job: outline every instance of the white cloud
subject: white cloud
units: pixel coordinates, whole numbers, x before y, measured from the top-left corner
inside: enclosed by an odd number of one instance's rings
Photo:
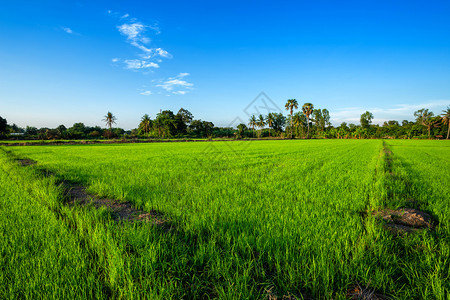
[[[153,62],[149,62],[144,60],[134,59],[132,60],[125,60],[124,63],[126,64],[126,68],[129,69],[136,69],[155,68],[159,68],[159,65]]]
[[[444,107],[450,104],[450,100],[436,100],[417,104],[399,104],[388,107],[371,107],[367,108],[359,107],[352,107],[344,108],[333,111],[330,111],[331,121],[334,125],[338,125],[343,122],[359,124],[360,120],[360,115],[366,111],[371,112],[374,116],[373,123],[382,125],[385,121],[392,120],[400,121],[405,120],[414,120],[414,112],[422,108],[427,108],[434,112],[437,116]]]
[[[133,41],[133,42],[129,43],[144,52],[148,53],[151,52],[151,49],[148,48],[143,45]],[[141,56],[145,59],[148,59],[152,57],[149,56]]]
[[[62,30],[69,34],[73,34],[73,30],[70,28],[66,27],[62,27]]]
[[[157,48],[155,49],[154,49],[157,55],[159,55],[161,57],[168,58],[172,58],[172,55],[168,52],[165,50],[161,48]]]
[[[168,78],[169,79],[165,80],[155,86],[161,88],[168,92],[170,92],[177,95],[182,95],[186,94],[189,90],[193,89],[193,84],[181,78],[188,76],[190,74],[188,73],[179,73],[177,76]]]
[[[160,28],[156,25],[148,25],[141,22],[134,18],[131,18],[129,14],[123,14],[121,17],[117,12],[108,11],[109,14],[121,20],[123,24],[116,26],[121,35],[125,36],[127,43],[143,52],[139,53],[137,59],[125,59],[113,58],[111,62],[115,63],[120,61],[124,64],[126,69],[136,70],[155,69],[159,68],[163,60],[173,58],[172,54],[160,47],[155,47],[154,45],[148,46],[152,41],[148,34],[160,34]],[[153,87],[157,87],[173,95],[184,95],[193,89],[193,84],[183,79],[190,74],[188,73],[179,73],[177,76],[169,78],[165,80],[160,80],[158,84],[153,83]],[[147,90],[143,90],[139,93],[142,95],[149,95],[153,93]],[[161,94],[160,90],[155,92]]]
[[[147,26],[141,23],[137,22],[135,23],[127,24],[123,24],[117,27],[120,33],[124,35],[130,40],[134,42],[141,41],[142,39],[142,35],[146,30]]]
[[[127,23],[117,26],[118,31],[124,36],[126,37],[128,43],[142,51],[143,53],[139,55],[141,59],[129,59],[123,60],[126,69],[136,69],[159,68],[159,63],[162,62],[161,58],[172,58],[172,55],[167,51],[159,47],[157,48],[151,48],[147,46],[152,40],[146,35],[149,30],[153,30],[155,34],[159,34],[159,28],[155,25],[147,25],[140,22],[133,18],[130,18],[128,13],[119,18],[122,19],[128,18]],[[117,13],[109,12],[111,14],[115,14]]]
[[[182,91],[176,91],[172,93],[175,94],[183,95],[187,93],[187,91],[180,90]]]
[[[160,57],[167,58],[172,58],[173,56],[167,51],[161,48],[146,48],[145,46],[145,49],[143,48],[140,49],[147,53],[141,57],[143,57],[145,59],[155,58]],[[157,60],[161,61],[161,59],[159,58]],[[136,47],[138,46],[136,45],[135,45]]]
[[[173,88],[180,87],[191,87],[194,85],[184,80],[176,79],[176,78],[174,79],[170,79],[156,86],[161,87],[167,91],[171,91],[175,89]]]

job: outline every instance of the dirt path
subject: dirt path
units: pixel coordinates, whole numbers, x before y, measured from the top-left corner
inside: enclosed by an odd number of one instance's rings
[[[385,228],[395,234],[413,233],[425,228],[433,229],[436,223],[436,222],[430,214],[413,208],[401,207],[395,210],[386,208],[371,212],[372,215],[383,220]],[[393,173],[393,153],[383,140],[383,151],[385,154],[385,161],[386,165],[385,172],[395,180],[403,180]],[[414,202],[413,200],[408,202]]]
[[[167,226],[169,222],[162,213],[153,210],[149,212],[137,209],[129,202],[122,202],[118,200],[107,198],[102,198],[87,192],[86,187],[78,184],[63,181],[61,184],[63,188],[65,196],[68,205],[73,206],[77,205],[84,206],[92,205],[97,209],[104,207],[110,211],[113,219],[118,222],[150,222],[159,226]],[[17,162],[24,167],[36,165],[36,161],[29,159],[17,159]],[[47,170],[43,170],[42,173],[46,176],[53,173]]]

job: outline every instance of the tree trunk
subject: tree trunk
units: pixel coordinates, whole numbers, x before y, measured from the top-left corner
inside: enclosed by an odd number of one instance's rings
[[[307,117],[307,139],[309,139],[309,117]]]
[[[293,137],[293,126],[292,128],[293,124],[292,126],[293,119],[292,110],[291,108],[291,113],[290,126],[291,140]]]

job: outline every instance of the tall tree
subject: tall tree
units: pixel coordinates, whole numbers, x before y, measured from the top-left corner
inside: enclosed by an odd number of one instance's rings
[[[139,129],[143,131],[147,136],[152,126],[152,121],[148,114],[145,114],[141,119],[141,121],[139,125]]]
[[[207,121],[203,121],[202,123],[203,125],[204,131],[205,129],[205,134],[208,138],[212,137],[211,132],[212,134],[212,129],[214,128],[214,124],[211,122]]]
[[[307,138],[309,138],[310,124],[310,115],[313,113],[314,109],[314,105],[311,103],[306,103],[302,106],[302,110],[305,116],[306,116],[307,122]]]
[[[166,137],[173,136],[177,134],[177,131],[178,123],[173,112],[169,110],[164,110],[157,114],[157,115],[153,123],[153,125],[158,131],[158,135],[161,137]]]
[[[435,119],[434,121],[433,119],[434,113],[429,111],[428,109],[423,108],[413,113],[416,118],[416,122],[426,127],[428,132],[428,136],[430,139],[431,135],[431,128],[436,125]]]
[[[296,99],[288,99],[285,105],[285,109],[289,111],[290,113],[290,127],[291,139],[293,136],[293,109],[298,109],[298,103]]]
[[[268,113],[267,117],[266,118],[267,125],[269,126],[269,138],[271,135],[271,130],[274,120],[274,114],[272,113]]]
[[[266,125],[264,116],[261,114],[260,114],[257,121],[257,126],[260,128],[259,137],[261,137],[262,131],[262,130],[264,127]]]
[[[4,133],[6,133],[7,129],[7,120],[1,117],[0,118],[0,135]]]
[[[329,126],[331,125],[330,120],[330,115],[328,110],[326,109],[322,109],[322,114],[325,125],[325,126]],[[325,130],[325,127],[324,128]]]
[[[282,132],[283,128],[285,125],[286,121],[286,117],[281,113],[273,113],[274,118],[272,126],[275,132]]]
[[[257,125],[257,120],[255,115],[252,115],[249,120],[249,126],[253,129],[253,133],[255,133],[255,128]]]
[[[244,124],[242,123],[237,126],[239,137],[243,137],[243,136],[245,132],[246,129],[247,131],[247,126]]]
[[[187,110],[183,108],[182,108],[178,111],[177,115],[179,115],[181,120],[187,125],[191,123],[194,117],[193,117],[192,113]]]
[[[320,109],[314,109],[313,114],[313,116],[316,127],[322,131],[324,130],[325,125],[325,121],[323,117],[322,110]]]
[[[102,121],[106,122],[107,128],[108,126],[111,131],[111,129],[113,124],[115,124],[117,119],[111,112],[108,112],[104,117],[104,119]]]
[[[448,128],[447,132],[447,136],[446,139],[449,139],[450,127],[450,106],[446,108],[448,109],[442,111],[443,113],[442,115],[441,113],[442,119],[442,121],[445,126],[446,124]]]
[[[302,133],[302,138],[304,135],[304,126],[306,126],[306,116],[302,113],[304,112],[298,112],[294,114],[293,119],[293,124],[295,127],[297,132],[296,133],[297,136],[301,135],[300,134],[300,128]]]
[[[364,128],[369,128],[372,122],[373,117],[374,118],[373,114],[368,111],[367,111],[361,115],[360,118],[361,127]]]

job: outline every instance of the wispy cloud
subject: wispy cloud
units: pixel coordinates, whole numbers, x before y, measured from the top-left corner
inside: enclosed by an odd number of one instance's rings
[[[193,89],[193,84],[185,80],[184,77],[191,75],[188,73],[179,73],[177,76],[168,78],[167,80],[163,80],[162,82],[154,86],[164,89],[167,92],[177,95],[183,95],[187,93],[188,91]]]
[[[154,70],[158,69],[165,59],[172,59],[173,55],[166,50],[155,45],[151,37],[160,34],[159,26],[155,23],[150,25],[131,17],[128,13],[122,14],[108,10],[107,14],[117,19],[120,23],[116,27],[120,34],[126,38],[126,42],[140,51],[135,58],[111,58],[113,63],[119,63],[126,69],[136,71],[141,71],[145,74],[149,74],[154,72]],[[178,75],[162,80],[157,81],[158,85],[153,81],[152,87],[156,90],[157,94],[166,93],[168,95],[184,95],[193,89],[193,83],[187,81],[185,78],[190,73],[179,73]],[[148,89],[143,89],[139,91],[141,95],[150,95],[154,93]]]
[[[132,42],[140,42],[147,43],[151,40],[143,34],[147,31],[148,26],[138,22],[134,22],[136,23],[123,24],[117,27],[120,33],[127,37],[127,39],[131,41]]]
[[[73,34],[73,30],[71,28],[67,27],[62,27],[62,30],[69,34]]]
[[[159,57],[166,58],[172,58],[173,56],[167,51],[161,48],[152,48],[150,49],[146,48],[144,49],[140,49],[146,52],[146,55],[141,56],[146,59]]]
[[[188,92],[183,90],[182,90],[180,91],[174,91],[173,94],[182,95],[186,94]]]
[[[373,124],[381,124],[389,120],[395,120],[399,121],[404,120],[414,120],[414,112],[422,108],[427,108],[436,113],[434,114],[439,114],[441,110],[450,104],[450,100],[436,100],[417,104],[403,104],[393,105],[389,107],[372,107],[368,108],[358,107],[349,107],[335,110],[330,112],[331,120],[334,125],[338,125],[343,122],[358,124],[360,121],[360,115],[366,111],[370,111],[374,115]]]
[[[159,66],[157,63],[151,62],[146,61],[137,59],[132,59],[134,60],[124,60],[127,69],[138,69],[155,68],[159,68]]]
[[[124,59],[123,61],[125,69],[133,69],[135,70],[153,68],[159,68],[159,63],[162,63],[162,58],[169,59],[173,57],[168,51],[163,49],[160,47],[152,47],[148,46],[152,41],[148,34],[159,34],[160,32],[159,28],[156,24],[152,25],[145,24],[134,18],[130,18],[129,14],[124,14],[118,19],[122,20],[126,19],[126,23],[116,26],[121,35],[125,36],[128,43],[143,52],[139,54],[139,58],[131,59]],[[118,14],[108,10],[108,14],[118,17]],[[119,62],[118,58],[115,62]]]

